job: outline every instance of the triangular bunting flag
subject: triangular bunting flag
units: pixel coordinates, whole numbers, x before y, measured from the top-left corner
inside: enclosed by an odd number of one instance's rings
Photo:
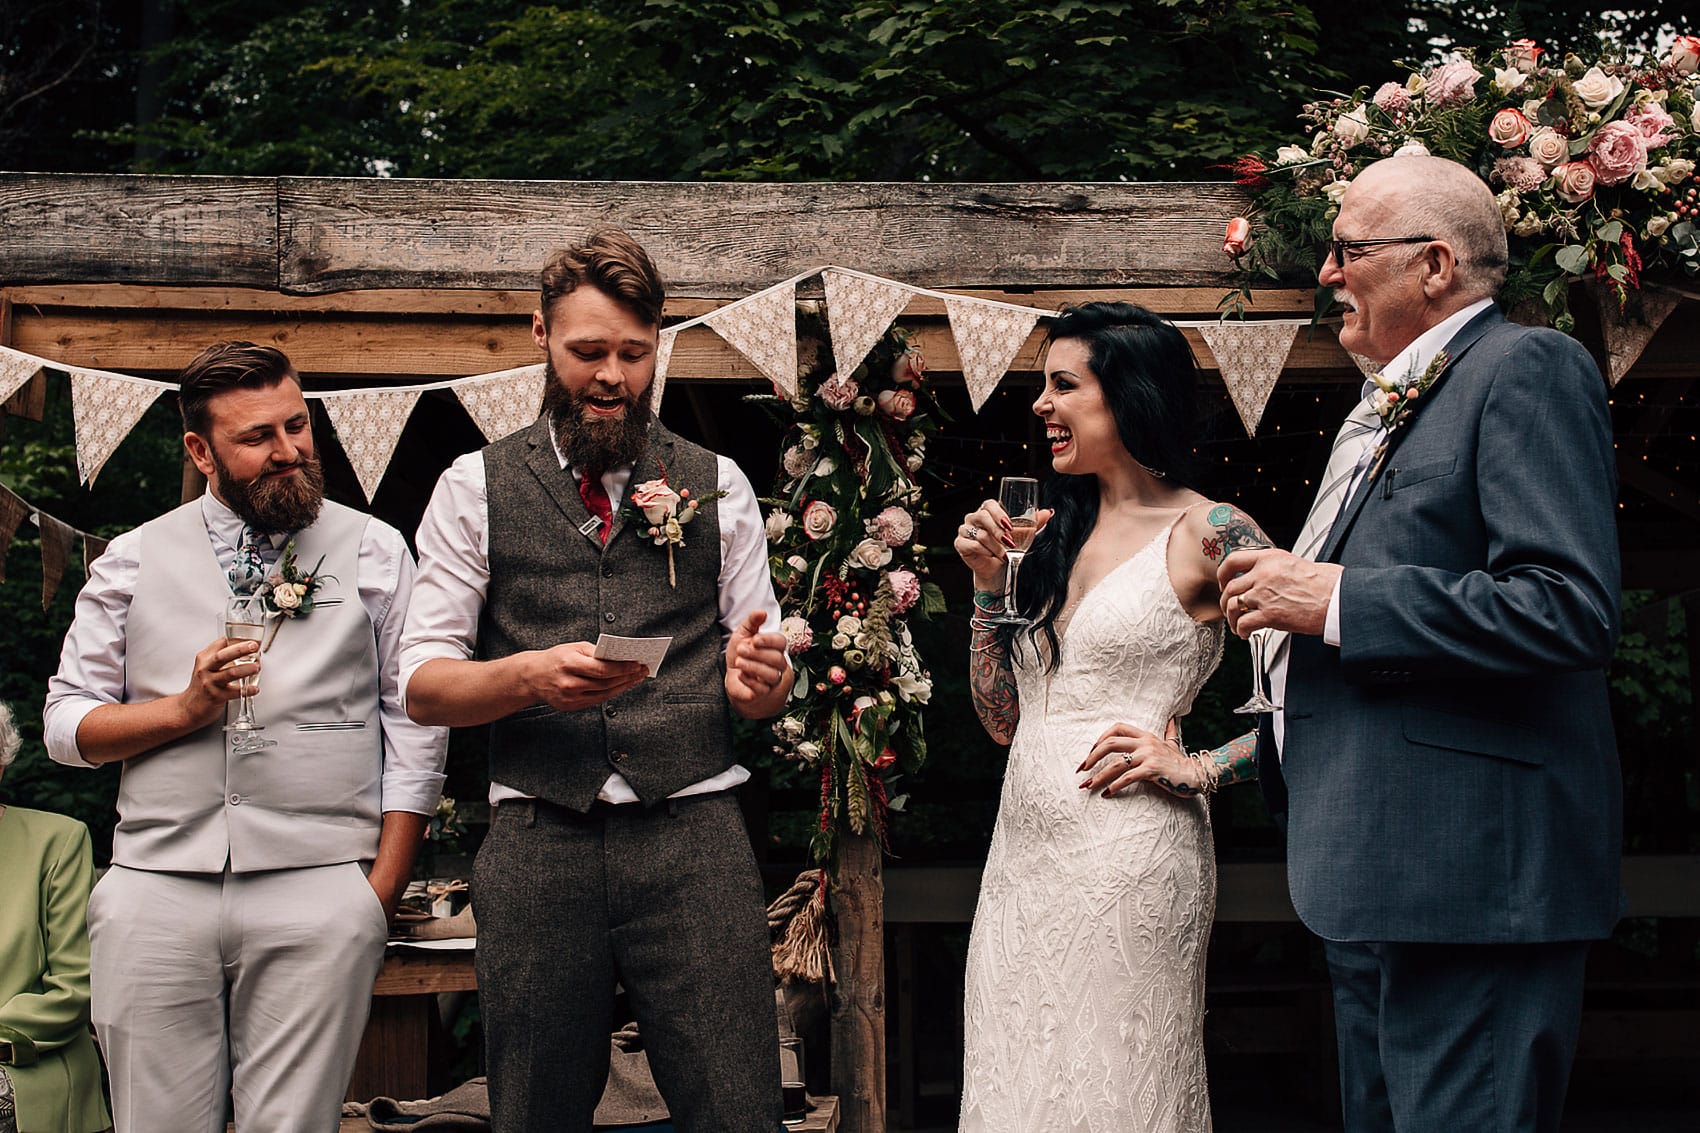
[[[0,582],[5,582],[5,556],[16,531],[31,510],[25,502],[3,485],[0,485]]]
[[[42,369],[42,363],[32,356],[0,346],[0,403],[7,401]]]
[[[705,315],[701,320],[753,364],[788,396],[795,392],[797,377],[797,353],[795,281],[789,281]]]
[[[661,331],[658,339],[652,383],[651,406],[652,412],[659,415],[668,372],[678,333],[676,329],[668,328]]]
[[[81,482],[91,484],[108,459],[163,390],[159,384],[131,379],[101,371],[71,368],[72,403],[79,475]]]
[[[368,503],[382,480],[397,443],[420,392],[417,388],[396,390],[373,389],[319,394]]]
[[[85,578],[91,573],[93,563],[103,554],[110,540],[84,533],[82,537]]]
[[[1348,356],[1366,379],[1371,378],[1382,369],[1371,360],[1364,356],[1348,351]]]
[[[37,519],[40,532],[42,560],[42,607],[44,611],[49,609],[69,560],[70,551],[74,530],[46,513],[37,510]]]
[[[944,301],[973,410],[979,410],[1005,375],[1016,354],[1025,343],[1039,316],[1039,312],[960,296],[945,296]]]
[[[1637,361],[1656,332],[1681,300],[1681,296],[1669,290],[1649,288],[1638,291],[1640,318],[1636,317],[1636,296],[1632,296],[1627,309],[1620,307],[1613,288],[1596,285],[1595,292],[1600,314],[1602,335],[1607,354],[1609,384],[1615,386]]]
[[[494,441],[533,423],[540,413],[545,377],[545,365],[539,364],[500,372],[455,384],[453,388],[463,406],[487,440]]]
[[[836,371],[847,375],[853,372],[909,304],[912,295],[909,290],[885,280],[849,273],[836,268],[827,268],[823,273],[829,326]]]
[[[1215,357],[1222,376],[1248,435],[1253,435],[1290,352],[1298,327],[1291,323],[1221,322],[1198,328]]]

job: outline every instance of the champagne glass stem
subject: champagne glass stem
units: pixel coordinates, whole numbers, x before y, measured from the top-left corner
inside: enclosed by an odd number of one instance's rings
[[[1018,572],[1025,553],[1011,550],[1006,552],[1007,567],[1004,600],[1004,609],[1007,615],[1016,616],[1017,608],[1016,600]]]

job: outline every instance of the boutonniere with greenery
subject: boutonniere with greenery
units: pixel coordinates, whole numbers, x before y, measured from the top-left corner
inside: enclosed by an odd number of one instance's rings
[[[1443,373],[1450,360],[1446,352],[1442,351],[1435,355],[1420,375],[1413,366],[1403,377],[1393,377],[1378,371],[1369,377],[1377,388],[1371,395],[1371,405],[1381,420],[1384,428],[1389,436],[1381,442],[1369,474],[1372,481],[1385,459],[1390,436],[1417,410],[1423,395]]]
[[[315,597],[326,580],[335,580],[335,576],[321,573],[323,555],[310,571],[300,572],[295,542],[292,538],[284,547],[276,568],[254,591],[267,614],[277,618],[268,634],[262,651],[268,649],[283,619],[291,619],[308,615],[315,609]]]
[[[726,496],[724,491],[694,494],[688,489],[673,489],[668,483],[664,469],[662,476],[639,484],[631,489],[628,498],[629,507],[639,518],[655,545],[667,547],[670,586],[676,587],[675,548],[685,546],[683,526],[692,520],[703,503]]]

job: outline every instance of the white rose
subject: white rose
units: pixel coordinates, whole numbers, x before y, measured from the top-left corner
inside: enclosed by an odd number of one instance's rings
[[[1527,101],[1522,104],[1522,109],[1525,115],[1532,121],[1536,121],[1545,102],[1545,98],[1535,98]]]
[[[853,636],[862,630],[862,620],[854,615],[845,615],[839,619],[835,628],[838,633]]]
[[[805,762],[813,764],[821,758],[821,749],[818,744],[812,741],[804,741],[796,746],[795,751],[796,755]]]
[[[847,565],[857,568],[876,570],[888,564],[892,557],[892,550],[878,539],[869,538],[861,541],[854,547],[847,558]]]
[[[849,635],[842,633],[835,633],[830,640],[831,647],[836,650],[842,651],[848,648],[852,644],[852,639]]]
[[[801,740],[806,731],[805,722],[795,717],[787,716],[780,719],[774,726],[774,731],[777,737],[786,742],[794,744]]]
[[[651,524],[660,524],[676,514],[680,499],[677,493],[660,480],[651,480],[632,489],[630,498],[634,506],[640,510]]]
[[[1549,169],[1567,160],[1569,155],[1568,140],[1551,127],[1538,127],[1531,134],[1528,140],[1528,147],[1531,156]]]
[[[1396,150],[1392,156],[1402,157],[1407,156],[1430,156],[1430,152],[1425,145],[1416,141],[1407,141]]]
[[[1325,185],[1323,189],[1324,194],[1333,204],[1339,204],[1350,187],[1350,181],[1336,180]]]
[[[1680,184],[1688,179],[1693,173],[1696,166],[1694,161],[1684,158],[1674,158],[1666,162],[1663,167],[1664,171],[1663,178],[1666,184],[1673,185]]]
[[[1521,217],[1511,231],[1521,237],[1528,237],[1540,233],[1545,227],[1544,222],[1538,213],[1530,212]]]
[[[1370,127],[1364,108],[1360,105],[1337,119],[1333,128],[1335,134],[1349,147],[1355,146],[1369,137]]]
[[[923,704],[927,704],[932,688],[930,681],[920,675],[901,673],[893,679],[892,683],[899,697],[906,701]]]
[[[1505,69],[1496,68],[1493,84],[1502,94],[1508,95],[1520,89],[1527,81],[1528,75],[1514,67]]]
[[[1303,147],[1292,145],[1285,145],[1278,148],[1275,157],[1275,165],[1285,165],[1306,162],[1310,160],[1310,153]]]
[[[1663,236],[1670,227],[1670,217],[1662,215],[1656,215],[1647,222],[1646,231],[1648,236],[1655,238]]]
[[[273,589],[272,602],[281,610],[293,610],[299,608],[303,596],[291,585],[286,584]]]
[[[1614,76],[1608,75],[1597,65],[1588,70],[1581,79],[1575,80],[1574,89],[1587,108],[1593,111],[1599,111],[1618,97],[1624,89],[1624,83]]]
[[[823,501],[817,500],[812,502],[805,508],[802,518],[803,533],[811,540],[819,540],[828,536],[836,525],[837,515],[836,509]]]
[[[836,464],[830,457],[822,457],[816,464],[814,470],[814,475],[818,477],[825,477],[830,475],[836,470]]]
[[[793,522],[793,518],[787,511],[776,509],[767,516],[764,527],[766,537],[771,543],[780,541]]]

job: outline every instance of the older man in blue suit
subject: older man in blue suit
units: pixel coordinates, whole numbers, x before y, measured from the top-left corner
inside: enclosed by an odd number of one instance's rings
[[[1621,787],[1604,674],[1618,631],[1619,563],[1613,513],[1615,474],[1605,384],[1588,354],[1564,334],[1507,323],[1492,303],[1508,262],[1503,223],[1490,190],[1464,166],[1430,157],[1393,157],[1366,168],[1345,194],[1320,279],[1345,307],[1341,344],[1383,367],[1383,377],[1344,425],[1298,551],[1238,551],[1221,564],[1223,608],[1236,633],[1278,630],[1273,677],[1285,710],[1262,720],[1257,751],[1266,796],[1287,829],[1289,886],[1300,918],[1324,939],[1334,988],[1346,1128],[1356,1131],[1557,1130],[1578,1028],[1587,942],[1609,935],[1620,912]]]

